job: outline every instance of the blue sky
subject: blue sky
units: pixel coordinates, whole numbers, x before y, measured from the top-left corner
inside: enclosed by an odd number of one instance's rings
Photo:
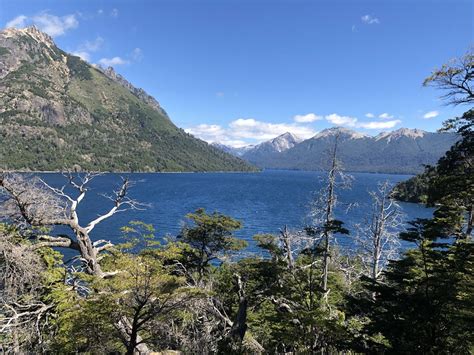
[[[33,23],[52,35],[60,48],[80,55],[92,63],[111,65],[135,85],[143,88],[157,98],[177,125],[208,141],[218,140],[235,146],[262,141],[288,131],[307,138],[324,128],[340,125],[370,134],[402,127],[417,128],[433,131],[440,127],[443,120],[463,112],[465,107],[452,108],[443,105],[436,90],[422,87],[423,80],[434,69],[454,57],[462,55],[474,43],[473,2],[465,0],[434,1],[422,0],[328,1],[192,0],[146,1],[44,1],[0,0],[0,26],[24,26]]]

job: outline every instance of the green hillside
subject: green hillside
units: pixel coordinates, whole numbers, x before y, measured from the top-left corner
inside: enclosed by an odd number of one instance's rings
[[[19,170],[57,170],[74,167],[86,170],[115,171],[252,171],[256,169],[240,159],[227,154],[188,134],[174,125],[159,104],[142,90],[134,87],[120,76],[111,71],[93,67],[79,58],[68,54],[59,49],[48,36],[34,28],[21,30],[11,29],[0,31],[0,168]]]

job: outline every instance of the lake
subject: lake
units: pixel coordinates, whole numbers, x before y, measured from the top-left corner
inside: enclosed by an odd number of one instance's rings
[[[299,229],[304,225],[313,193],[321,187],[322,172],[290,171],[269,170],[259,173],[146,173],[124,174],[137,183],[130,191],[130,197],[150,205],[146,210],[119,213],[96,227],[92,234],[93,239],[108,239],[114,242],[120,242],[120,228],[132,220],[140,220],[154,225],[159,236],[178,235],[186,214],[202,207],[209,212],[218,211],[240,220],[244,227],[235,234],[250,243],[249,251],[256,251],[252,238],[257,233],[278,233],[279,229],[285,225],[291,228]],[[379,182],[388,181],[392,183],[408,179],[409,175],[398,175],[359,173],[353,173],[354,180],[351,189],[338,191],[340,204],[336,211],[337,216],[345,222],[346,229],[353,230],[355,224],[363,222],[370,203],[369,191],[376,189]],[[121,183],[120,175],[109,173],[95,178],[90,185],[91,189],[78,210],[82,225],[110,208],[112,202],[100,195],[110,192]],[[432,216],[432,211],[418,204],[400,203],[408,220]],[[40,174],[52,186],[60,187],[67,182],[61,174]],[[337,242],[351,248],[351,236],[339,236]],[[346,213],[347,204],[356,202],[357,206],[352,208]]]

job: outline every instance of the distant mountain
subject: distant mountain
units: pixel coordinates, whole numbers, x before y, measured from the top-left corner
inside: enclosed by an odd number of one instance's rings
[[[246,152],[254,147],[253,145],[243,146],[245,147],[233,147],[215,142],[210,145],[221,150],[229,154],[231,154],[237,157],[242,157]]]
[[[242,160],[225,153],[190,135],[174,125],[159,103],[143,90],[135,87],[111,68],[104,69],[93,66],[79,58],[60,50],[48,35],[33,27],[23,29],[5,29],[0,32],[0,169],[27,170],[57,170],[74,167],[78,169],[109,171],[247,171],[255,169]]]
[[[320,170],[328,167],[330,152],[334,144],[336,135],[338,135],[338,157],[346,171],[360,172],[399,173],[413,174],[423,171],[423,165],[435,163],[451,146],[459,137],[453,133],[432,133],[417,129],[411,129],[403,128],[395,131],[382,133],[374,137],[362,134],[346,128],[331,128],[322,131],[312,138],[300,142],[294,141],[290,148],[279,150],[270,148],[279,137],[259,145],[245,153],[242,157],[262,168],[279,169],[314,170]],[[260,149],[256,147],[270,147]]]
[[[302,139],[288,132],[287,132],[271,140],[262,143],[248,149],[242,156],[242,158],[256,165],[265,165],[266,162],[274,157],[276,157],[281,153],[293,147],[302,141]]]

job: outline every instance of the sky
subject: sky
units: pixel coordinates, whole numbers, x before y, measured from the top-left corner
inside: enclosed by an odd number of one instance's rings
[[[453,58],[463,55],[474,43],[474,2],[469,0],[334,0],[330,1],[276,0],[154,0],[102,1],[0,0],[0,27],[23,27],[33,24],[52,36],[59,47],[79,56],[93,64],[111,66],[136,86],[141,87],[157,99],[176,125],[209,142],[217,141],[234,146],[258,143],[288,131],[307,139],[327,127],[342,126],[371,135],[404,127],[434,131],[441,127],[442,121],[462,113],[467,107],[447,107],[439,98],[441,92],[422,85],[424,79],[435,69]]]

